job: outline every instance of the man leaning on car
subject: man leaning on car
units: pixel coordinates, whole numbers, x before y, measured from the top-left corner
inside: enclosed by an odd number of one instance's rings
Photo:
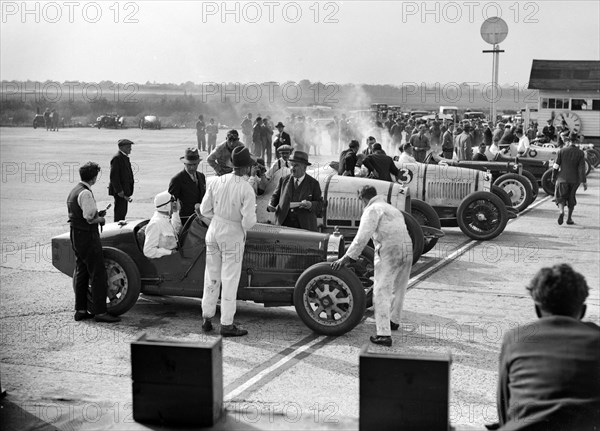
[[[67,199],[67,204],[70,227],[70,236],[73,250],[75,254],[76,264],[74,276],[75,306],[74,320],[79,321],[93,318],[98,322],[114,323],[121,320],[107,313],[106,299],[107,293],[107,276],[104,264],[103,255],[99,232],[99,227],[105,224],[105,217],[106,210],[98,211],[91,187],[96,183],[100,168],[98,164],[89,162],[80,167],[79,172],[81,181],[72,189]],[[88,303],[88,289],[91,283],[91,304]]]

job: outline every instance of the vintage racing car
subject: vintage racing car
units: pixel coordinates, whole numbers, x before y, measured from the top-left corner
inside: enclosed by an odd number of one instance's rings
[[[140,129],[151,129],[160,130],[161,128],[161,123],[159,119],[156,115],[146,115],[140,119],[139,126]]]
[[[473,169],[488,172],[491,176],[493,185],[503,189],[508,195],[510,199],[510,205],[518,211],[523,211],[536,199],[539,188],[538,181],[534,175],[523,169],[523,165],[518,161],[511,159],[503,161],[469,161],[463,160],[459,161],[443,158],[430,152],[424,163],[436,165],[443,164],[462,168]],[[537,161],[539,164],[544,162]]]
[[[258,223],[247,235],[237,299],[262,303],[266,306],[294,306],[302,321],[313,331],[327,335],[340,335],[354,328],[364,315],[366,305],[372,303],[373,250],[370,259],[364,257],[337,271],[331,269],[330,262],[344,255],[345,242],[341,233],[320,233]],[[195,215],[188,220],[180,235],[178,253],[156,259],[147,259],[143,253],[147,220],[125,221],[106,225],[100,235],[108,278],[107,308],[111,314],[118,315],[127,312],[136,302],[140,293],[193,297],[201,297],[203,292],[206,247],[205,236],[210,220]],[[73,276],[76,260],[71,247],[69,232],[52,238],[52,260],[55,267],[66,275]]]
[[[41,114],[36,114],[33,120],[33,128],[35,129],[38,127],[45,127],[45,119],[43,115]]]
[[[119,116],[116,114],[103,114],[97,118],[95,126],[99,129],[103,127],[106,128],[123,128],[125,120],[123,116]]]
[[[511,206],[510,200],[501,189],[491,185],[491,174],[477,170],[446,165],[437,165],[421,163],[400,163],[396,161],[396,165],[400,171],[398,181],[409,187],[413,200],[412,205],[419,200],[423,201],[433,208],[443,226],[458,226],[470,238],[478,240],[487,240],[495,238],[503,232],[509,218],[516,218],[516,211]],[[411,213],[419,219],[425,217],[430,220],[434,216],[426,214],[418,215],[413,209]]]
[[[318,219],[319,231],[332,233],[336,227],[342,233],[348,242],[354,237],[358,228],[363,210],[363,205],[357,195],[357,191],[364,185],[373,185],[377,190],[378,194],[385,196],[388,202],[403,212],[408,231],[413,243],[413,263],[416,263],[422,254],[430,250],[444,233],[440,229],[440,223],[431,207],[423,203],[411,199],[411,194],[408,189],[399,184],[379,181],[367,178],[338,176],[336,171],[327,164],[307,171],[307,173],[319,181],[324,201],[324,207],[321,215]],[[280,178],[290,173],[289,168],[282,168],[266,183],[263,194],[257,197],[257,217],[259,222],[266,223],[274,223],[275,218],[273,213],[267,213],[267,207],[271,197],[276,188]],[[429,223],[420,222],[412,216],[417,208],[428,214],[432,214],[434,219]]]

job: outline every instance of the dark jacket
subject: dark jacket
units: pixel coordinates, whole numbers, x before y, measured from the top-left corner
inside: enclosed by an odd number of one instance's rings
[[[119,151],[111,160],[109,191],[109,196],[115,196],[122,192],[126,196],[132,196],[134,191],[134,178],[130,160],[127,156]]]
[[[311,202],[312,206],[310,210],[298,208],[294,209],[299,223],[302,229],[317,231],[317,219],[320,215],[323,207],[322,194],[319,182],[315,179],[307,174],[304,178],[298,190],[294,190],[293,182],[294,178],[291,174],[280,179],[277,187],[271,198],[270,205],[276,208],[275,214],[277,225],[282,225],[286,218],[290,209],[290,202],[299,202],[303,200],[307,200]]]
[[[592,322],[583,322],[566,316],[549,316],[512,330],[505,335],[499,359],[499,374],[497,398],[498,417],[503,429],[518,430],[593,430],[600,422],[600,328]]]
[[[354,176],[354,172],[358,159],[357,154],[351,149],[345,149],[340,155],[338,173],[340,175]]]
[[[204,174],[196,171],[197,185],[192,179],[188,173],[184,169],[177,174],[171,179],[168,190],[170,194],[180,201],[181,203],[180,217],[190,217],[194,212],[195,203],[201,203],[202,200],[206,191],[206,180]]]
[[[384,154],[379,153],[375,153],[366,157],[363,164],[369,171],[369,173],[373,173],[375,178],[381,180],[388,181],[392,182],[391,174],[397,177],[399,172],[392,158]]]
[[[282,131],[280,135],[273,143],[273,145],[276,149],[283,145],[292,145],[291,139],[290,135],[286,132]]]

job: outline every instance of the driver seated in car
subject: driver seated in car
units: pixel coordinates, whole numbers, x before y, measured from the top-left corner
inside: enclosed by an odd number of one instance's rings
[[[155,211],[146,228],[145,233],[145,238],[143,251],[145,256],[152,259],[170,255],[176,253],[178,244],[178,236],[182,226],[181,220],[179,214],[179,205],[177,201],[167,190],[156,195],[154,199]]]

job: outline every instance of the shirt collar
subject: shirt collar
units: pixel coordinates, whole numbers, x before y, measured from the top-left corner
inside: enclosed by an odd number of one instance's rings
[[[368,207],[374,203],[379,202],[385,202],[385,198],[382,196],[378,195],[372,198],[371,199],[366,206],[367,207]]]
[[[297,179],[294,176],[293,179],[294,177],[294,181],[296,184],[296,179],[297,181],[299,186],[302,183],[306,175],[305,173],[303,176]]]
[[[129,158],[129,155],[127,154],[121,150],[119,150],[119,152]]]

